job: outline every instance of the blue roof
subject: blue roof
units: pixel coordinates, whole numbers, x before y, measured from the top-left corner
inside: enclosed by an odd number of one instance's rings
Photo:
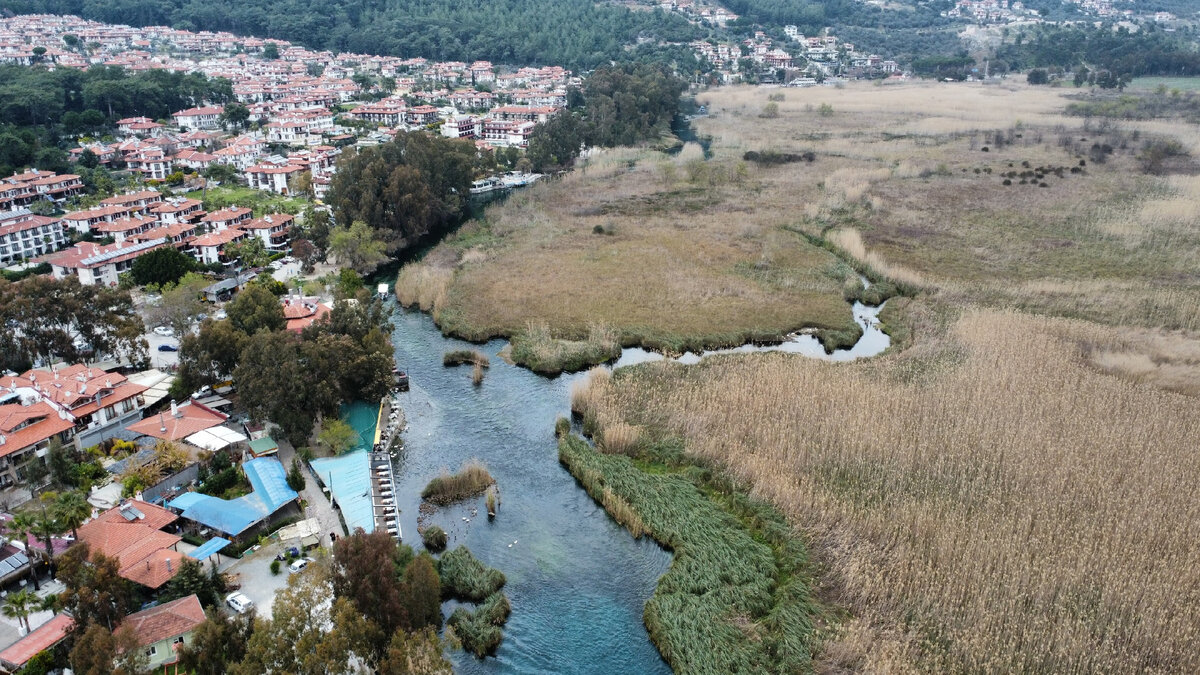
[[[232,543],[230,540],[219,537],[215,537],[210,539],[202,545],[186,555],[197,560],[205,560],[225,547]]]
[[[317,458],[310,461],[310,465],[321,481],[328,487],[341,510],[342,516],[351,532],[356,528],[360,528],[367,533],[373,532],[375,525],[374,512],[371,496],[370,462],[368,453],[364,450],[358,450],[338,457],[330,458]]]
[[[227,534],[236,536],[271,515],[290,502],[297,498],[298,494],[287,485],[285,472],[280,462],[274,458],[257,458],[244,463],[242,467],[253,489],[251,493],[232,500],[226,500],[194,492],[181,495],[166,505],[171,508],[180,510],[183,517]]]

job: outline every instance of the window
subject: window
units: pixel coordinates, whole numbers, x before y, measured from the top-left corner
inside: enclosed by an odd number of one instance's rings
[[[176,644],[175,645],[184,643],[184,638],[183,636],[179,636],[174,639],[173,644]]]
[[[151,646],[146,652],[146,656],[151,657],[155,656],[157,652],[156,647],[157,646]]]

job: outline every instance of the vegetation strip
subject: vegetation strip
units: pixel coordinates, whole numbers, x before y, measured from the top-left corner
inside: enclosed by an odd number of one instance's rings
[[[594,499],[626,524],[630,520],[675,555],[674,561],[646,606],[644,620],[653,642],[676,672],[801,672],[810,670],[814,623],[821,612],[809,593],[807,554],[778,511],[738,494],[729,483],[707,470],[683,460],[681,444],[662,441],[641,451],[639,458],[603,454],[591,448],[581,437],[570,435],[560,438],[559,459]]]
[[[480,657],[494,653],[502,639],[501,627],[506,621],[511,611],[511,605],[501,589],[507,581],[504,574],[497,570],[486,566],[471,554],[466,547],[460,546],[440,557],[439,568],[443,597],[479,603],[474,612],[462,607],[455,609],[448,621],[465,649]]]
[[[463,465],[459,472],[455,474],[444,472],[430,481],[422,492],[422,498],[435,504],[444,505],[483,493],[487,488],[495,483],[494,479],[484,466],[477,461],[470,461]]]

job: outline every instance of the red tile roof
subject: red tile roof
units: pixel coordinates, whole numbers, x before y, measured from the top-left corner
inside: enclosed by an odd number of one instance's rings
[[[177,520],[177,516],[166,509],[135,500],[104,513],[78,528],[79,540],[89,546],[91,555],[101,554],[118,560],[120,576],[150,588],[159,588],[178,572],[182,563],[182,555],[171,549],[182,539],[159,529]],[[133,509],[141,513],[141,518],[134,515]]]
[[[0,446],[0,457],[9,455],[34,445],[74,427],[74,420],[63,420],[53,407],[41,400],[28,406],[17,404],[0,405],[0,437],[4,438]],[[32,421],[27,426],[17,427]]]
[[[0,652],[0,663],[9,669],[14,670],[21,668],[37,654],[50,648],[65,638],[74,626],[74,619],[66,614],[57,614],[47,622],[19,640],[14,644]]]
[[[129,615],[122,622],[122,626],[130,626],[137,637],[139,647],[146,647],[162,640],[184,635],[193,630],[207,619],[196,594],[188,596]]]
[[[126,427],[130,431],[167,440],[181,440],[197,432],[222,424],[228,416],[192,401],[177,407],[174,413],[166,411],[139,421]]]

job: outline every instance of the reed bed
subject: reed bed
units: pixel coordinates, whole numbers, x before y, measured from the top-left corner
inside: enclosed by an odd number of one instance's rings
[[[448,542],[448,537],[446,532],[438,526],[433,525],[425,528],[420,532],[424,547],[431,552],[436,553],[443,551],[446,547]]]
[[[489,357],[478,350],[452,350],[444,353],[443,360],[443,365],[447,367],[469,364],[483,368],[490,367],[490,362]]]
[[[457,473],[451,475],[448,470],[443,470],[442,474],[430,481],[421,493],[423,499],[435,504],[447,504],[481,494],[490,486],[496,482],[483,464],[476,460],[470,460],[463,465]]]
[[[554,374],[577,371],[618,358],[621,350],[617,332],[608,326],[597,324],[590,325],[587,337],[581,341],[553,338],[548,323],[531,321],[527,325],[525,331],[512,337],[512,355],[513,362],[543,374]]]
[[[715,462],[780,509],[810,538],[828,571],[821,580],[830,601],[849,608],[855,617],[821,647],[823,667],[873,671],[998,672],[1195,672],[1200,670],[1200,564],[1200,467],[1193,450],[1200,442],[1196,400],[1098,372],[1091,360],[1111,337],[1089,323],[974,309],[963,314],[939,336],[924,336],[910,349],[871,363],[832,365],[780,354],[711,358],[694,367],[655,362],[594,379],[573,394],[573,405],[594,429],[633,423],[664,438],[682,438],[690,455]],[[650,495],[625,495],[653,529],[658,521]],[[592,460],[627,467],[625,457],[595,454]]]
[[[447,621],[447,625],[451,627],[465,649],[479,658],[495,653],[503,638],[501,627],[505,624],[511,612],[511,605],[506,595],[500,591],[492,594],[473,611],[460,607],[456,608]]]
[[[641,470],[630,457],[599,453],[578,436],[565,436],[559,441],[559,460],[620,523],[623,517],[636,518],[635,535],[641,529],[674,553],[674,560],[645,607],[644,620],[651,638],[665,660],[678,672],[715,673],[749,672],[790,673],[810,671],[814,619],[818,612],[811,599],[804,574],[807,556],[773,509],[732,496],[729,486],[710,483],[710,474],[696,467],[659,465],[656,473]],[[678,457],[679,446],[667,444],[648,450],[645,460],[654,461]]]
[[[500,590],[506,582],[504,574],[498,570],[488,567],[474,557],[466,547],[459,546],[442,555],[438,562],[438,571],[444,597],[471,602],[482,602]]]

